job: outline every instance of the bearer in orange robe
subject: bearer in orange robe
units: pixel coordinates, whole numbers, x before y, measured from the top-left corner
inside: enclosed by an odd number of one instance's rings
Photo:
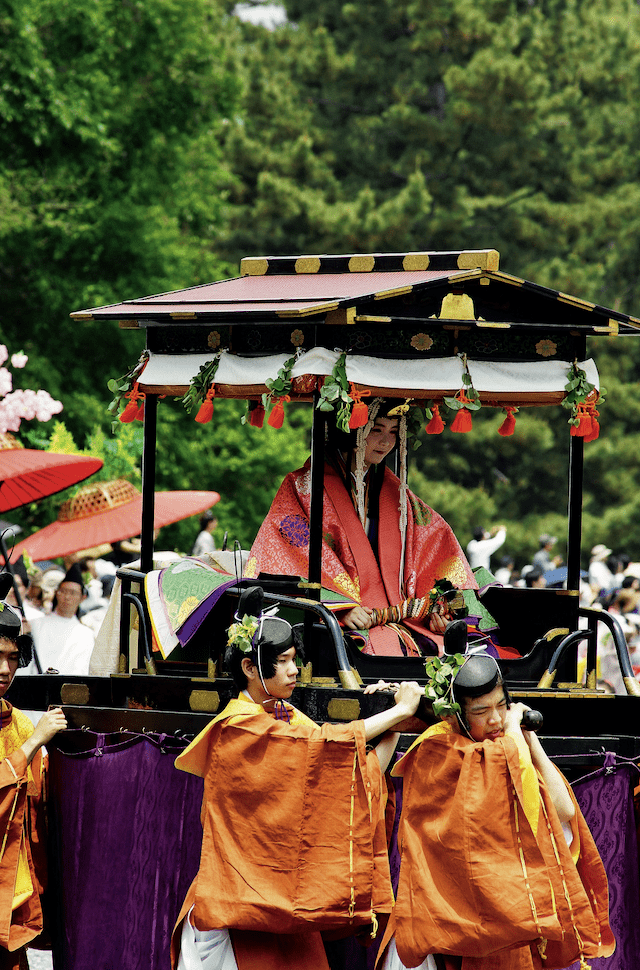
[[[403,777],[403,806],[398,838],[402,854],[397,899],[383,942],[378,966],[386,970],[437,970],[559,970],[579,959],[581,968],[587,968],[586,958],[611,955],[616,945],[609,926],[607,880],[597,849],[566,780],[545,753],[535,733],[520,728],[526,705],[510,703],[495,659],[483,654],[470,654],[458,672],[447,680],[444,698],[450,712],[416,741],[392,773]]]
[[[240,692],[176,760],[177,767],[206,778],[202,811],[203,839],[200,866],[180,914],[173,941],[173,965],[184,970],[329,970],[319,931],[376,933],[378,918],[389,913],[393,902],[386,845],[382,775],[397,739],[393,735],[382,740],[374,752],[367,752],[367,743],[415,713],[423,689],[408,682],[397,692],[395,708],[346,725],[317,725],[287,702],[296,684],[296,644],[291,626],[283,619],[261,613],[262,589],[253,586],[241,597],[236,623],[230,628],[227,661]]]
[[[4,572],[0,576],[0,881],[0,970],[15,970],[27,967],[25,947],[42,931],[43,925],[40,897],[45,881],[45,855],[42,837],[40,806],[42,791],[43,761],[40,748],[66,727],[66,721],[60,708],[44,714],[35,729],[30,719],[3,699],[19,666],[26,666],[31,660],[31,636],[22,633],[22,621],[17,611],[3,600],[11,587],[11,576]]]

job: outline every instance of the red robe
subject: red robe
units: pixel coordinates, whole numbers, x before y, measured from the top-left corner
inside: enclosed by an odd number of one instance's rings
[[[2,726],[0,734],[0,946],[11,953],[5,956],[3,967],[18,966],[19,954],[15,952],[15,964],[11,958],[11,954],[28,944],[42,932],[43,924],[40,896],[44,887],[46,860],[43,839],[42,798],[42,782],[43,768],[41,752],[37,753],[28,767],[24,755],[19,749],[34,731],[31,719],[2,699]]]
[[[258,966],[251,954],[261,953],[259,967],[282,966],[284,949],[289,970],[323,970],[328,967],[318,931],[339,931],[346,935],[373,922],[378,914],[390,912],[393,903],[386,842],[382,780],[376,754],[366,754],[363,722],[319,727],[292,707],[292,723],[276,720],[256,704],[242,696],[228,705],[177,759],[176,766],[206,778],[202,812],[203,838],[200,868],[187,896],[174,935],[173,958],[177,958],[180,924],[193,904],[192,922],[200,930],[230,928],[239,969]]]
[[[416,967],[432,952],[464,958],[450,963],[466,969],[527,970],[540,966],[538,944],[547,955],[542,965],[548,970],[567,967],[582,954],[586,957],[609,956],[616,947],[609,925],[607,879],[595,845],[577,804],[572,826],[574,838],[570,849],[544,783],[533,768],[527,744],[509,734],[495,741],[473,742],[440,723],[427,730],[392,772],[404,776],[403,807],[399,831],[401,862],[397,901],[384,939],[395,937],[398,953],[406,967]]]
[[[323,538],[321,556],[322,586],[343,598],[342,609],[358,604],[371,608],[380,608],[398,604],[410,597],[422,597],[428,594],[436,580],[447,579],[459,589],[477,589],[477,584],[458,541],[445,520],[409,491],[408,496],[406,543],[404,554],[404,584],[400,585],[402,547],[399,519],[399,479],[386,468],[379,500],[378,560],[338,472],[326,463],[323,505]],[[244,576],[256,579],[261,572],[308,577],[310,481],[309,460],[304,467],[286,476],[258,533],[249,557]],[[367,652],[390,655],[402,655],[397,630],[383,625],[368,630],[370,642]],[[428,633],[423,623],[404,621],[404,626],[416,632]]]

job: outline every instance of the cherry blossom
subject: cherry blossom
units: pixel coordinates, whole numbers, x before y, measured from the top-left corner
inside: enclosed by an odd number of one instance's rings
[[[63,408],[62,403],[53,399],[49,393],[43,390],[21,389],[13,390],[13,381],[11,372],[5,366],[0,366],[0,433],[11,432],[18,432],[22,420],[36,420],[43,422],[50,420],[53,415],[59,413]],[[29,359],[22,351],[11,356],[11,365],[16,368],[23,368]],[[5,363],[9,357],[6,346],[0,344],[0,365]]]

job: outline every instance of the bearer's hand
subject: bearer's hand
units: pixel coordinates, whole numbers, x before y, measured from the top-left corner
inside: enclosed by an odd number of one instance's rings
[[[521,722],[525,712],[531,709],[526,705],[520,702],[516,703],[512,703],[505,715],[504,728],[505,732],[509,732],[516,733],[521,731]]]
[[[32,737],[38,746],[48,743],[56,734],[67,728],[67,722],[61,708],[54,708],[44,713],[38,722]]]
[[[357,630],[369,629],[371,627],[372,611],[362,606],[358,605],[350,610],[342,616],[342,621],[347,628]]]
[[[396,693],[400,686],[400,682],[387,682],[381,679],[375,684],[370,684],[365,687],[363,692],[367,694],[378,692],[389,692]]]
[[[406,716],[411,716],[415,714],[421,699],[424,695],[424,688],[416,682],[404,681],[399,683],[394,698],[398,711],[402,710]]]
[[[20,749],[26,758],[28,764],[32,761],[35,755],[40,748],[47,743],[58,733],[67,728],[67,722],[65,716],[60,708],[54,708],[44,713],[38,722],[32,735],[25,740]]]
[[[387,692],[393,693],[396,706],[401,708],[403,712],[403,716],[412,716],[416,711],[419,704],[420,700],[424,695],[424,688],[420,686],[417,682],[388,682],[380,680],[375,684],[367,685],[364,689],[364,693]]]

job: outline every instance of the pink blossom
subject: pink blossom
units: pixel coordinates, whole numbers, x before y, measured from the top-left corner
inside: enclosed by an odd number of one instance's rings
[[[22,419],[31,420],[36,419],[42,422],[49,421],[53,415],[63,410],[62,403],[53,399],[48,392],[43,390],[21,389],[13,390],[12,374],[7,368],[0,366],[0,433],[19,431]],[[11,362],[14,367],[21,368],[25,366],[29,358],[22,351],[11,356]],[[8,352],[5,345],[0,345],[0,365],[8,359]]]
[[[12,375],[6,368],[2,367],[0,369],[0,396],[4,396],[8,394],[12,391]]]
[[[36,411],[35,415],[38,420],[42,422],[50,420],[53,415],[58,413],[63,410],[63,406],[61,402],[54,400],[45,390],[39,390],[36,395]]]

